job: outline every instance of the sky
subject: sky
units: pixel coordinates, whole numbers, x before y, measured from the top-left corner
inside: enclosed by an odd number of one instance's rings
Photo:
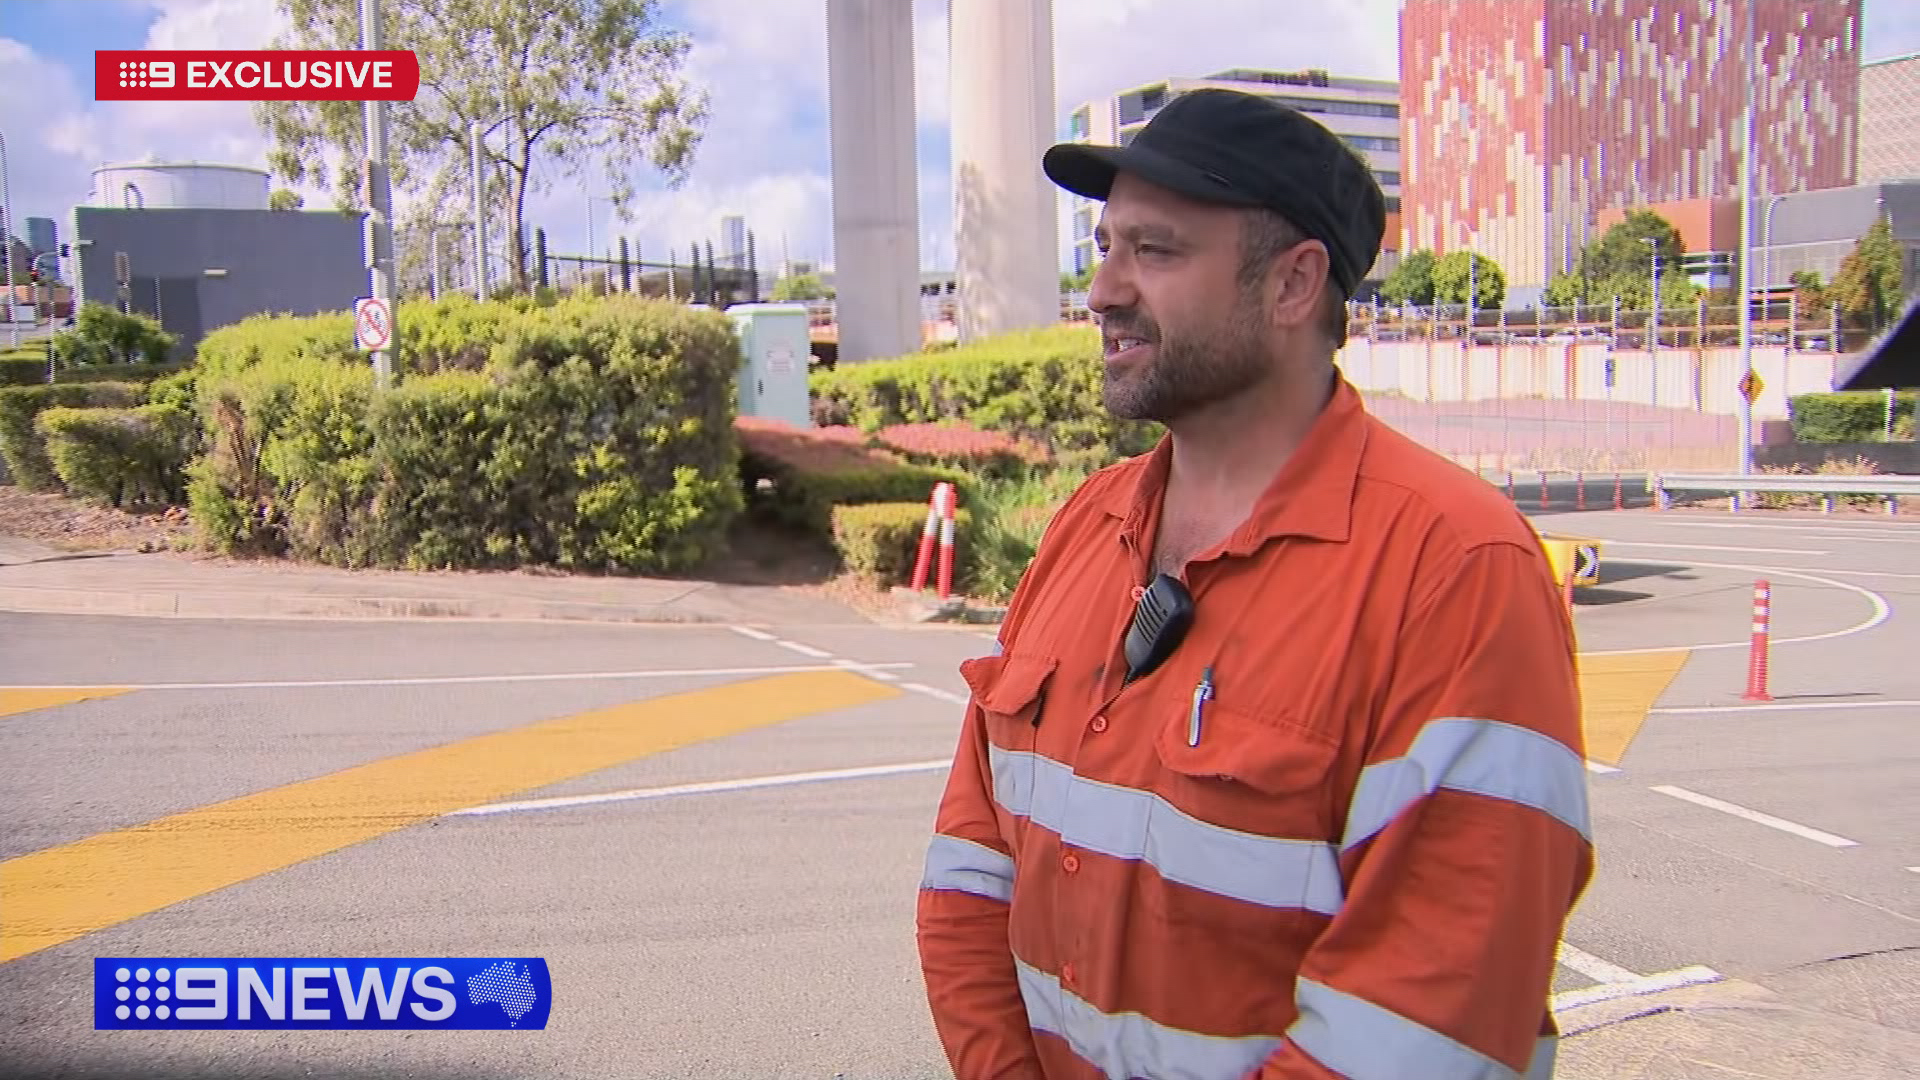
[[[661,18],[693,41],[685,75],[710,93],[712,116],[686,184],[671,190],[641,161],[632,175],[641,192],[623,223],[604,199],[574,182],[531,201],[527,224],[546,227],[551,253],[606,251],[610,236],[624,234],[648,255],[697,242],[720,244],[720,217],[733,212],[745,216],[762,266],[783,258],[832,262],[824,0],[663,0]],[[245,103],[95,102],[90,88],[93,50],[135,48],[264,49],[283,25],[276,0],[0,0],[0,118],[15,234],[26,216],[50,216],[65,226],[71,207],[88,199],[92,171],[102,164],[156,157],[265,167],[267,146]],[[1397,79],[1397,0],[1325,0],[1305,5],[1266,0],[1054,0],[1057,124],[1080,103],[1166,77],[1248,67],[1288,70],[1320,68],[1347,75]],[[950,269],[953,262],[947,117],[946,0],[910,0],[914,7],[918,170],[922,265]],[[1907,0],[1865,0],[1863,59],[1920,52],[1920,5]],[[308,209],[332,206],[327,192],[304,189]]]

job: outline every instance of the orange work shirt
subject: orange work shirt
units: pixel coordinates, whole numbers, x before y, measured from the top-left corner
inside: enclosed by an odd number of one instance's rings
[[[1156,671],[1125,686],[1124,636],[1149,567],[1171,444],[1095,473],[1058,512],[1012,601],[994,654],[961,665],[972,692],[918,895],[918,942],[933,1019],[957,1080],[1434,1080],[1551,1077],[1556,1032],[1549,1002],[1559,934],[1593,870],[1571,622],[1536,533],[1500,491],[1372,418],[1354,388],[1339,376],[1327,406],[1238,530],[1186,568],[1197,613],[1184,641]],[[1209,668],[1213,692],[1190,739],[1196,690]]]

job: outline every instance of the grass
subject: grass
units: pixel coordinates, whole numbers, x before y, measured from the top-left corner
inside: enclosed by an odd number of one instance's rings
[[[1089,474],[1079,470],[1051,467],[1030,469],[1010,479],[982,481],[973,504],[974,526],[971,536],[962,539],[975,545],[969,591],[976,599],[990,603],[1005,603],[1011,596],[1036,553],[1043,534],[1057,509]]]

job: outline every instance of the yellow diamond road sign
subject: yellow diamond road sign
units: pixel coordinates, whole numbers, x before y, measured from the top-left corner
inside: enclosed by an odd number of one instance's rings
[[[1749,369],[1741,378],[1738,385],[1739,391],[1749,403],[1755,401],[1765,387],[1756,371]]]

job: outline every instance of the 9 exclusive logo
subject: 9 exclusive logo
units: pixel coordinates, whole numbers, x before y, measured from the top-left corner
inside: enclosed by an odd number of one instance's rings
[[[284,100],[411,101],[419,91],[419,60],[411,50],[108,50],[95,52],[95,100],[203,101],[208,100]]]

